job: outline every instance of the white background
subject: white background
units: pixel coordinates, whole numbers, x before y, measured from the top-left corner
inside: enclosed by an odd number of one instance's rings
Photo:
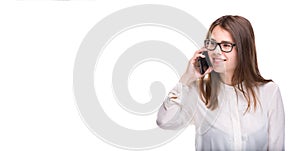
[[[229,0],[225,1],[201,0],[190,1],[186,0],[109,0],[105,2],[101,0],[51,1],[42,1],[0,1],[0,8],[0,87],[0,150],[96,150],[122,150],[104,142],[90,132],[81,119],[75,103],[72,84],[74,61],[81,42],[89,30],[102,19],[112,13],[124,8],[140,4],[162,4],[175,7],[188,13],[196,18],[208,28],[211,22],[223,15],[230,14],[244,16],[252,22],[256,36],[259,66],[262,74],[265,78],[272,78],[280,87],[284,103],[286,115],[286,150],[300,150],[298,140],[292,138],[300,135],[299,129],[300,125],[297,121],[300,114],[298,91],[299,79],[299,43],[300,25],[298,19],[300,13],[295,1],[286,1],[255,2],[251,1],[247,2]],[[178,137],[169,143],[153,150],[194,150],[194,131],[192,125]],[[191,57],[192,53],[186,56]],[[128,121],[129,124],[135,121]],[[185,50],[191,52],[195,50]],[[108,65],[107,68],[113,67]]]

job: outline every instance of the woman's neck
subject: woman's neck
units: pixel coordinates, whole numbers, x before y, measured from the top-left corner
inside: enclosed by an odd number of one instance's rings
[[[232,85],[232,78],[233,74],[227,73],[220,73],[220,77],[223,82],[228,85]]]

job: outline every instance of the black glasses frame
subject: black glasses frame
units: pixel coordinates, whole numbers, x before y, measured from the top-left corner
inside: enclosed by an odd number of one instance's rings
[[[217,46],[219,46],[221,51],[227,53],[228,53],[232,51],[234,46],[236,46],[236,44],[235,43],[225,42],[218,43],[214,40],[213,40],[208,39],[204,40],[204,45],[206,49],[210,51],[214,51],[215,50]],[[222,48],[221,44],[230,44],[231,45],[231,49],[228,51],[224,51]],[[207,42],[211,42],[212,41],[217,44],[215,46],[213,49],[208,49],[206,44]]]

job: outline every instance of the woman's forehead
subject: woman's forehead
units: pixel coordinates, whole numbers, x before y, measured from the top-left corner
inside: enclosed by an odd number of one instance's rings
[[[231,35],[228,31],[224,29],[219,26],[217,26],[212,30],[211,37],[209,38],[216,40],[217,42],[226,41],[233,42],[232,36]]]

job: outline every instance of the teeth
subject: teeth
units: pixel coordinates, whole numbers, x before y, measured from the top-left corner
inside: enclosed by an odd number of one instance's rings
[[[213,59],[216,61],[226,61],[226,59],[216,58]]]

